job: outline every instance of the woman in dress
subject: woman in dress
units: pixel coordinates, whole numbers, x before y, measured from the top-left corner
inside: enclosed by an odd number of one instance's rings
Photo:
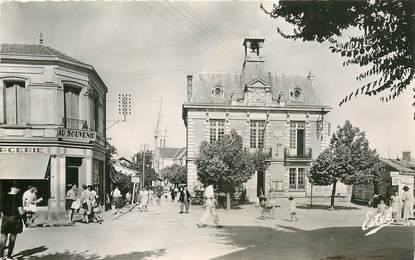
[[[405,220],[406,225],[409,225],[409,218],[413,218],[414,216],[413,212],[414,198],[412,191],[410,193],[408,185],[403,187],[404,193],[402,194],[403,210],[403,217]]]
[[[394,195],[391,196],[390,200],[390,204],[392,208],[392,217],[395,223],[397,221],[398,215],[398,214],[401,210],[400,199],[398,193],[398,191],[395,191]]]

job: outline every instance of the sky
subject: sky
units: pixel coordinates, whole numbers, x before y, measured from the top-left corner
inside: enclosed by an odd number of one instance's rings
[[[398,98],[387,104],[383,103],[377,98],[362,96],[340,107],[338,103],[346,95],[363,84],[354,79],[362,69],[358,67],[343,67],[341,57],[331,53],[326,43],[304,42],[284,39],[276,32],[277,26],[288,32],[291,28],[282,20],[272,19],[259,9],[259,2],[25,2],[7,2],[0,5],[0,42],[34,44],[39,43],[39,33],[43,34],[44,44],[86,63],[93,65],[108,87],[107,126],[111,126],[107,132],[110,142],[117,147],[119,155],[129,157],[140,149],[141,144],[148,144],[152,150],[154,146],[153,136],[161,102],[161,125],[168,130],[167,147],[185,147],[185,127],[182,119],[181,106],[186,100],[186,75],[206,71],[241,71],[243,58],[242,42],[252,29],[259,31],[265,37],[264,51],[266,71],[307,76],[310,70],[316,77],[314,87],[322,102],[334,108],[327,116],[333,126],[341,125],[348,120],[365,132],[372,148],[376,148],[381,156],[393,158],[401,157],[401,151],[410,151],[415,158],[415,121],[413,117],[413,84]],[[132,113],[125,122],[114,124],[114,120],[119,120],[117,98],[119,94],[132,94]],[[265,6],[271,9],[273,3],[267,2]]]

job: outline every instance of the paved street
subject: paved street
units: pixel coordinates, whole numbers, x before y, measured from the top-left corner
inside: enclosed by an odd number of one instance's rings
[[[414,231],[413,227],[393,226],[385,228],[366,238],[360,226],[369,208],[349,205],[334,211],[328,211],[321,207],[305,208],[300,205],[298,211],[299,221],[295,223],[288,222],[286,206],[282,201],[275,220],[258,220],[258,207],[247,206],[229,211],[219,210],[222,227],[209,227],[200,229],[195,226],[202,212],[201,207],[193,207],[190,214],[178,214],[178,203],[164,202],[161,207],[152,206],[147,214],[134,209],[117,219],[107,216],[104,225],[78,223],[73,226],[28,229],[18,237],[15,258],[47,259],[150,259],[314,259],[413,259]]]

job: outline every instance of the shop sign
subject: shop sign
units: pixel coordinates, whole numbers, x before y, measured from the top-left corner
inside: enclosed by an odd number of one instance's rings
[[[44,154],[48,152],[46,147],[16,147],[0,146],[0,153],[14,154],[16,153],[35,154]]]
[[[131,180],[132,183],[139,183],[140,182],[139,179],[140,181],[139,177],[132,177]]]
[[[392,178],[391,176],[392,182],[392,186],[400,185],[399,184],[399,176],[393,176]]]
[[[58,138],[69,139],[74,139],[88,141],[95,141],[96,137],[96,132],[92,131],[84,130],[71,129],[63,128],[58,128],[57,132],[57,136]]]

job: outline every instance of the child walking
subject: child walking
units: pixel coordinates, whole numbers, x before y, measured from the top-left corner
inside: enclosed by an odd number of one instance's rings
[[[291,195],[288,199],[289,201],[289,207],[290,219],[291,223],[293,221],[298,221],[298,218],[296,216],[296,204],[294,199]]]

